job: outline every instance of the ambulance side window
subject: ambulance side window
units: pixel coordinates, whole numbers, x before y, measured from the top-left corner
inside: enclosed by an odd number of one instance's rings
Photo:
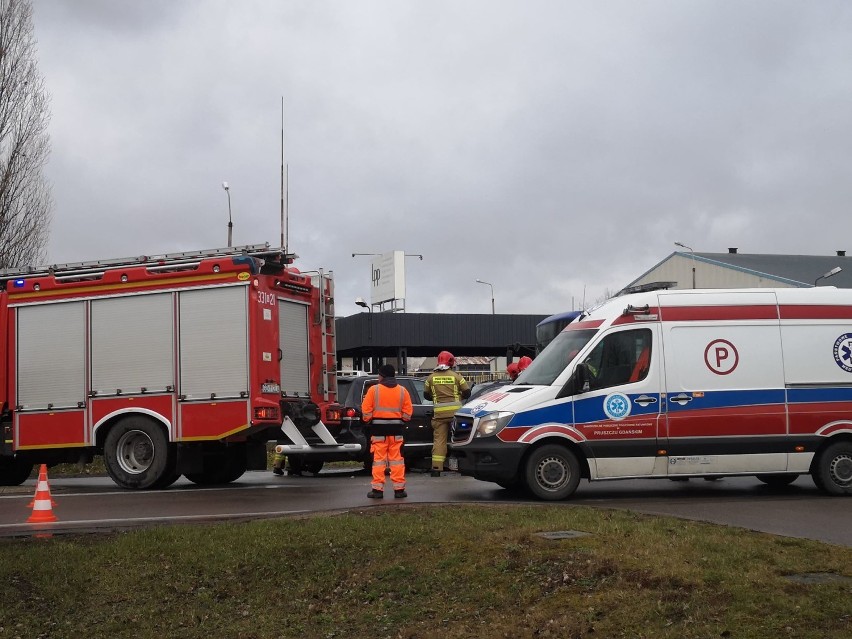
[[[596,390],[641,381],[646,378],[650,367],[652,334],[648,328],[610,333],[596,346],[585,360],[590,374],[590,390]]]

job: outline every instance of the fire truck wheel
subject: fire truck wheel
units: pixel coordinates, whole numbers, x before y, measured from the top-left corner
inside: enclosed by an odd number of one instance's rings
[[[315,475],[319,474],[324,465],[323,460],[307,459],[303,464],[303,469]]]
[[[123,419],[112,427],[106,437],[104,445],[104,458],[107,472],[116,484],[126,489],[148,489],[157,488],[159,483],[169,474],[169,467],[173,460],[165,430],[145,417],[133,416]]]
[[[202,472],[185,474],[186,478],[199,485],[227,484],[234,481],[240,477],[246,472],[247,463],[245,447],[236,446],[231,450],[224,451],[218,454],[205,456],[204,465]]]
[[[0,458],[0,485],[5,486],[16,486],[22,484],[30,475],[33,468],[33,464],[14,458]]]
[[[790,485],[792,483],[797,479],[799,475],[795,473],[777,473],[779,474],[757,475],[757,479],[772,488],[779,488]]]
[[[181,474],[177,469],[177,446],[174,444],[170,444],[169,447],[167,468],[160,480],[157,481],[152,487],[156,489],[163,489],[168,487],[175,483],[181,476]]]
[[[554,501],[567,498],[576,490],[580,479],[580,465],[575,454],[563,445],[548,444],[532,451],[526,461],[524,469],[524,477],[526,485],[532,494],[542,499]]]
[[[832,495],[852,495],[852,441],[838,441],[828,446],[821,452],[816,460],[813,470],[813,480],[818,487],[825,492]]]

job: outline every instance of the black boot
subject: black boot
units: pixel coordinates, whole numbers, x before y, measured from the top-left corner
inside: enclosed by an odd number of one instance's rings
[[[433,477],[440,477],[441,475],[441,471],[439,470],[434,470],[434,469],[430,472],[430,476]]]
[[[383,499],[383,491],[374,489],[373,489],[368,493],[367,497],[373,499]]]
[[[406,498],[407,496],[407,492],[403,489],[396,489],[398,490],[394,490],[394,497],[398,499],[401,498]]]

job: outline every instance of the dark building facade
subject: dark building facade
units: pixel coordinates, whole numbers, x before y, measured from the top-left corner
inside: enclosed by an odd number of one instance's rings
[[[442,350],[448,350],[457,356],[505,356],[510,348],[521,347],[521,354],[532,354],[535,342],[535,326],[548,315],[433,314],[429,313],[379,313],[363,312],[351,316],[336,318],[336,332],[338,367],[342,358],[353,357],[357,368],[363,368],[362,363],[375,358],[395,358],[403,371],[407,369],[405,363],[408,357],[424,357],[435,356]]]

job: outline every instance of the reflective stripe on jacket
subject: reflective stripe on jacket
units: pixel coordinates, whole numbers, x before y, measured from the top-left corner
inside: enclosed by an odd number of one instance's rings
[[[459,374],[452,370],[431,372],[426,381],[426,393],[432,397],[435,417],[451,417],[462,405],[462,397],[469,394],[469,387],[465,379]]]
[[[412,419],[413,407],[409,393],[405,388],[393,379],[383,381],[368,389],[362,402],[362,420],[371,425],[370,432],[375,435],[401,435],[404,430],[404,423]]]

